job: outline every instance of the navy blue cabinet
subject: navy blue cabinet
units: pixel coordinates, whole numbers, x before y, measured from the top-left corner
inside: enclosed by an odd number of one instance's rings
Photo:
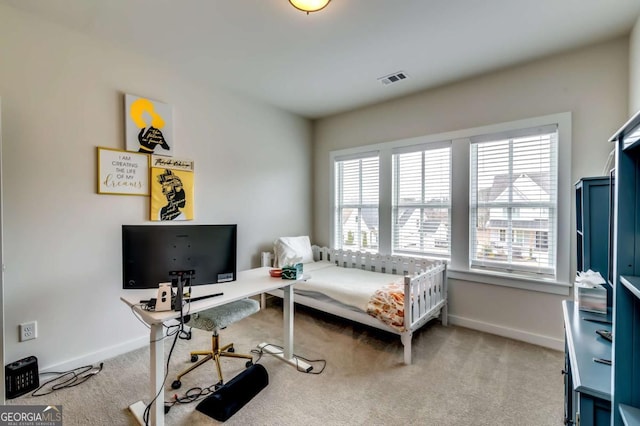
[[[565,424],[587,426],[606,426],[610,425],[611,409],[611,383],[612,367],[604,363],[593,360],[611,360],[612,344],[596,333],[596,329],[611,331],[611,324],[589,321],[588,319],[606,322],[611,320],[611,316],[580,311],[573,301],[565,300],[563,304],[565,335],[565,368],[563,372],[565,376]]]
[[[630,419],[637,419],[640,406],[640,111],[609,139],[616,146],[616,171],[614,209],[613,267],[614,294],[613,311],[613,368],[612,391],[612,424],[616,426],[623,425]]]
[[[580,179],[575,185],[576,203],[576,217],[577,271],[586,271],[590,269],[599,272],[605,281],[609,275],[609,236],[610,176],[602,176],[600,177],[588,177]],[[613,299],[612,289],[609,285],[605,285],[608,292],[607,302],[610,307]]]

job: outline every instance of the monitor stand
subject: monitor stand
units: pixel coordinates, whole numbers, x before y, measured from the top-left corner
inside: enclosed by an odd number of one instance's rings
[[[173,303],[173,307],[174,311],[182,311],[183,303],[184,287],[190,285],[192,279],[195,274],[195,270],[183,270],[179,271],[170,271],[169,275],[173,277],[172,280],[172,287],[177,287],[176,294]]]

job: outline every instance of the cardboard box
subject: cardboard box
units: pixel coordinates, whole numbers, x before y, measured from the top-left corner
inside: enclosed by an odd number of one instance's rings
[[[607,290],[601,285],[597,285],[594,287],[588,287],[580,285],[577,282],[574,289],[575,300],[580,310],[585,311],[599,313],[607,313]]]
[[[282,279],[293,280],[297,280],[302,278],[303,272],[303,263],[298,263],[294,265],[290,265],[282,267]]]

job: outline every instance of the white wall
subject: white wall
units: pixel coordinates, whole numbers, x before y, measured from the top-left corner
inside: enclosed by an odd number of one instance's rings
[[[333,150],[469,128],[570,111],[573,121],[572,162],[560,167],[571,167],[572,183],[584,176],[600,175],[612,146],[606,141],[627,118],[628,92],[628,41],[626,37],[453,84],[377,105],[319,120],[314,130],[314,236],[317,243],[328,244],[330,240],[329,167],[329,152]],[[562,349],[563,333],[561,304],[562,296],[450,279],[450,314],[454,323],[519,338]],[[572,277],[575,273],[575,235],[571,241]],[[575,230],[575,206],[573,202],[570,222]],[[381,87],[380,90],[393,90],[393,87]]]
[[[195,221],[190,223],[238,223],[238,269],[259,266],[258,254],[280,235],[311,233],[310,190],[311,124],[306,120],[175,73],[169,66],[136,53],[123,51],[0,5],[0,93],[3,103],[3,140],[2,155],[4,203],[5,309],[6,362],[30,355],[38,356],[40,368],[70,366],[93,362],[148,342],[148,332],[118,298],[126,292],[121,289],[121,224],[148,223],[149,197],[101,195],[96,194],[96,146],[124,149],[124,92],[149,97],[174,105],[176,158],[195,159]],[[38,320],[38,339],[18,343],[18,323]],[[287,188],[287,199],[274,202],[272,196]]]
[[[629,102],[629,117],[633,116],[636,112],[640,111],[640,17],[639,17],[630,35],[629,58],[630,79]]]

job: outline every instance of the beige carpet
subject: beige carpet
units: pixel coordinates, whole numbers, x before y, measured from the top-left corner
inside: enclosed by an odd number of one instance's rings
[[[443,327],[436,319],[414,335],[413,365],[405,366],[399,337],[301,307],[296,307],[295,328],[295,353],[309,359],[325,359],[328,363],[321,375],[299,373],[292,367],[266,354],[259,362],[268,370],[270,384],[225,423],[231,425],[492,425],[561,425],[563,417],[563,353],[454,326]],[[148,395],[148,348],[143,348],[106,361],[102,372],[82,385],[37,398],[26,396],[7,402],[11,404],[63,405],[64,425],[134,425],[135,421],[127,409],[128,405]],[[222,342],[234,341],[237,352],[247,352],[261,342],[282,344],[282,308],[278,299],[270,299],[268,308],[222,331]],[[175,393],[170,387],[176,372],[189,365],[188,350],[206,348],[210,343],[210,335],[195,329],[193,340],[178,340],[171,361],[171,370],[166,383],[166,401]],[[167,425],[207,425],[219,423],[197,411],[194,403],[174,405],[164,419]],[[183,378],[180,394],[194,386],[207,387],[215,382],[215,366],[210,362]],[[244,368],[244,360],[225,360],[223,369],[228,380]],[[169,352],[171,341],[167,341],[165,354]],[[314,363],[317,371],[322,364]]]

